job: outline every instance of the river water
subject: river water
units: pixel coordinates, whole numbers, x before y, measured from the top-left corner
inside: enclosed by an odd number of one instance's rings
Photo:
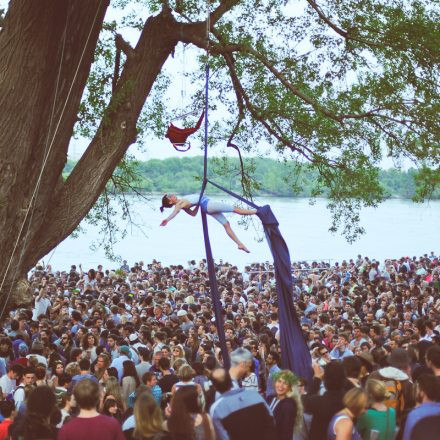
[[[387,257],[418,256],[431,251],[439,253],[440,237],[439,229],[440,213],[440,201],[414,205],[410,200],[390,199],[375,209],[364,209],[361,214],[361,221],[367,232],[353,244],[349,244],[341,235],[329,233],[330,214],[326,207],[326,200],[318,200],[312,206],[306,198],[261,198],[256,201],[258,205],[269,204],[280,224],[280,229],[289,248],[292,261],[321,259],[336,260],[354,258],[359,254],[382,260]],[[115,252],[131,264],[142,259],[146,263],[155,258],[165,264],[185,264],[192,259],[199,260],[205,257],[202,228],[200,215],[194,218],[182,212],[165,227],[158,227],[161,221],[166,215],[159,212],[160,197],[153,197],[149,202],[133,201],[133,221],[142,228],[131,227],[126,237],[115,246]],[[266,241],[258,241],[264,237],[258,219],[246,227],[238,223],[240,216],[228,214],[231,225],[239,237],[252,252],[247,254],[237,249],[235,245],[226,235],[222,226],[213,219],[208,217],[211,244],[214,257],[217,261],[221,259],[236,264],[240,269],[250,262],[272,260]],[[49,262],[55,269],[66,270],[73,264],[83,263],[84,269],[103,264],[105,268],[117,268],[120,264],[107,260],[102,248],[91,250],[90,245],[96,242],[100,236],[98,228],[86,226],[86,231],[77,238],[69,237],[44,258],[45,263]]]

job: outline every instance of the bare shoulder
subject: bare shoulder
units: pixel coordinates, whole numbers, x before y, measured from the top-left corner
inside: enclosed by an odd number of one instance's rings
[[[183,209],[191,206],[191,204],[188,200],[184,199],[180,199],[177,203],[176,206],[177,206]]]
[[[343,436],[347,435],[347,438],[351,438],[351,436],[353,428],[353,422],[349,419],[344,417],[344,418],[339,419],[336,423],[334,427],[334,430],[337,435]]]

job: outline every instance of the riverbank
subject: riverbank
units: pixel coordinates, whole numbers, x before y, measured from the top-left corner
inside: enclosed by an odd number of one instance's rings
[[[203,174],[203,162],[202,157],[183,157],[160,160],[156,159],[131,163],[132,174],[138,176],[137,180],[133,182],[133,186],[143,192],[150,194],[172,192],[183,194],[197,193],[201,185],[200,178]],[[252,169],[251,176],[257,182],[257,186],[253,191],[254,197],[310,197],[317,178],[316,172],[304,167],[299,177],[294,176],[294,162],[280,163],[272,159],[264,158],[252,158],[245,161],[248,167]],[[380,170],[379,181],[387,196],[394,198],[411,199],[415,194],[415,178],[416,170],[400,171],[396,169]],[[241,191],[241,176],[239,162],[235,159],[228,159],[227,165],[218,159],[211,159],[208,164],[214,180],[218,183],[237,192]],[[68,160],[64,172],[65,177],[70,173],[76,162]],[[220,191],[208,185],[208,194],[220,194]],[[433,199],[440,199],[440,190],[433,195]],[[325,188],[322,196],[326,196]]]

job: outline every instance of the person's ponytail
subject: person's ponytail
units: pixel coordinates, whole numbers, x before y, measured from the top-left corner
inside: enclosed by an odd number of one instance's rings
[[[161,205],[160,210],[163,214],[164,209],[167,208],[171,208],[173,206],[170,202],[167,195],[164,195],[162,198],[162,207]]]

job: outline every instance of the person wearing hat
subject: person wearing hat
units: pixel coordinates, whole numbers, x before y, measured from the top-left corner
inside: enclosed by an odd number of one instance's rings
[[[182,309],[177,312],[177,316],[181,322],[180,327],[187,334],[190,328],[194,327],[194,326],[193,322],[189,319],[187,311],[183,309]]]
[[[384,402],[388,407],[396,409],[396,416],[398,424],[402,421],[405,413],[415,405],[414,396],[413,385],[410,379],[410,359],[407,351],[401,348],[397,348],[392,350],[390,354],[387,358],[388,366],[380,369],[374,372],[370,375],[371,378],[380,380],[384,382],[390,397]]]
[[[116,358],[112,360],[111,367],[117,368],[116,369],[118,373],[118,379],[120,383],[122,381],[123,371],[123,365],[124,361],[129,360],[131,360],[131,353],[130,348],[126,345],[123,345],[119,346],[119,357]]]
[[[147,347],[141,341],[140,343],[139,337],[137,333],[131,333],[129,336],[129,340],[130,346],[139,352],[139,350],[141,347],[143,348]]]

